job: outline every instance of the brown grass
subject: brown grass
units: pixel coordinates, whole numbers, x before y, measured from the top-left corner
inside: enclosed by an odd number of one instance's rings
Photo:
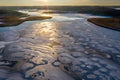
[[[14,26],[18,25],[26,21],[39,20],[49,19],[53,17],[47,17],[37,16],[29,17],[28,15],[28,17],[24,19],[19,19],[22,17],[16,16],[0,16],[0,19],[2,19],[0,22],[3,22],[5,24],[0,24],[0,27],[3,27]]]
[[[99,26],[106,27],[104,28],[109,28],[115,30],[119,30],[120,32],[120,18],[89,18],[88,21],[93,23]]]

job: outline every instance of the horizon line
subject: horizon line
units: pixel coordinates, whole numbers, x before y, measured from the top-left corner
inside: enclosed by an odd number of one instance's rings
[[[0,5],[0,7],[23,7],[21,6],[26,7],[32,7],[32,6],[36,7],[43,6],[41,7],[47,6],[45,5],[18,5],[20,6],[14,5]],[[120,5],[47,5],[48,6],[59,6],[57,7],[62,6],[120,6]]]

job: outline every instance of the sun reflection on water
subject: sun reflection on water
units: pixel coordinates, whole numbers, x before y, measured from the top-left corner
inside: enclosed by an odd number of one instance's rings
[[[48,42],[43,45],[50,47],[49,48],[54,54],[54,55],[58,56],[57,55],[53,47],[53,46],[60,45],[60,43],[58,39],[58,32],[59,34],[57,27],[57,25],[53,22],[43,22],[38,25],[41,26],[40,32],[40,36],[41,36],[47,39]]]
[[[39,22],[41,23],[37,23],[33,25],[33,29],[31,29],[35,31],[31,31],[33,35],[34,34],[36,35],[33,37],[38,37],[38,39],[37,40],[41,43],[39,43],[34,46],[37,46],[32,48],[36,50],[34,51],[38,51],[40,53],[36,56],[40,56],[35,59],[41,61],[39,60],[45,57],[52,59],[53,58],[58,56],[56,52],[54,47],[53,46],[61,45],[60,44],[58,38],[58,34],[59,36],[57,26],[54,22]],[[45,54],[48,53],[50,54]],[[35,42],[37,42],[36,40]]]
[[[52,14],[48,14],[42,13],[41,16],[48,17],[52,16]]]
[[[55,24],[51,22],[43,22],[39,25],[43,28],[40,29],[40,34],[44,36],[44,37],[53,38],[54,36],[54,39],[57,35],[57,29]]]

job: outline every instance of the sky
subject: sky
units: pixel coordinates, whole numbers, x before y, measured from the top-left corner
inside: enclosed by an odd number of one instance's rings
[[[51,6],[56,5],[57,6],[61,5],[70,6],[68,5],[77,6],[91,5],[95,6],[93,5],[99,5],[99,6],[104,5],[108,6],[106,5],[120,5],[120,0],[0,0],[0,6],[38,6],[51,5]]]

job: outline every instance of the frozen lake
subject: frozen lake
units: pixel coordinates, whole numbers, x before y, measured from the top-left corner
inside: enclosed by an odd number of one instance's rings
[[[85,14],[74,14],[71,13],[67,14],[42,14],[42,15],[47,16],[52,16],[53,18],[51,19],[39,21],[28,21],[21,24],[17,26],[2,28],[0,28],[0,60],[1,58],[0,67],[0,80],[9,80],[13,79],[22,80],[120,80],[120,75],[119,77],[120,71],[120,32],[105,28],[97,26],[89,22],[87,22],[87,18],[96,17],[106,17],[104,16],[96,16]],[[33,16],[37,15],[41,15],[41,14],[40,12],[31,12],[25,11],[23,12],[28,13]]]

